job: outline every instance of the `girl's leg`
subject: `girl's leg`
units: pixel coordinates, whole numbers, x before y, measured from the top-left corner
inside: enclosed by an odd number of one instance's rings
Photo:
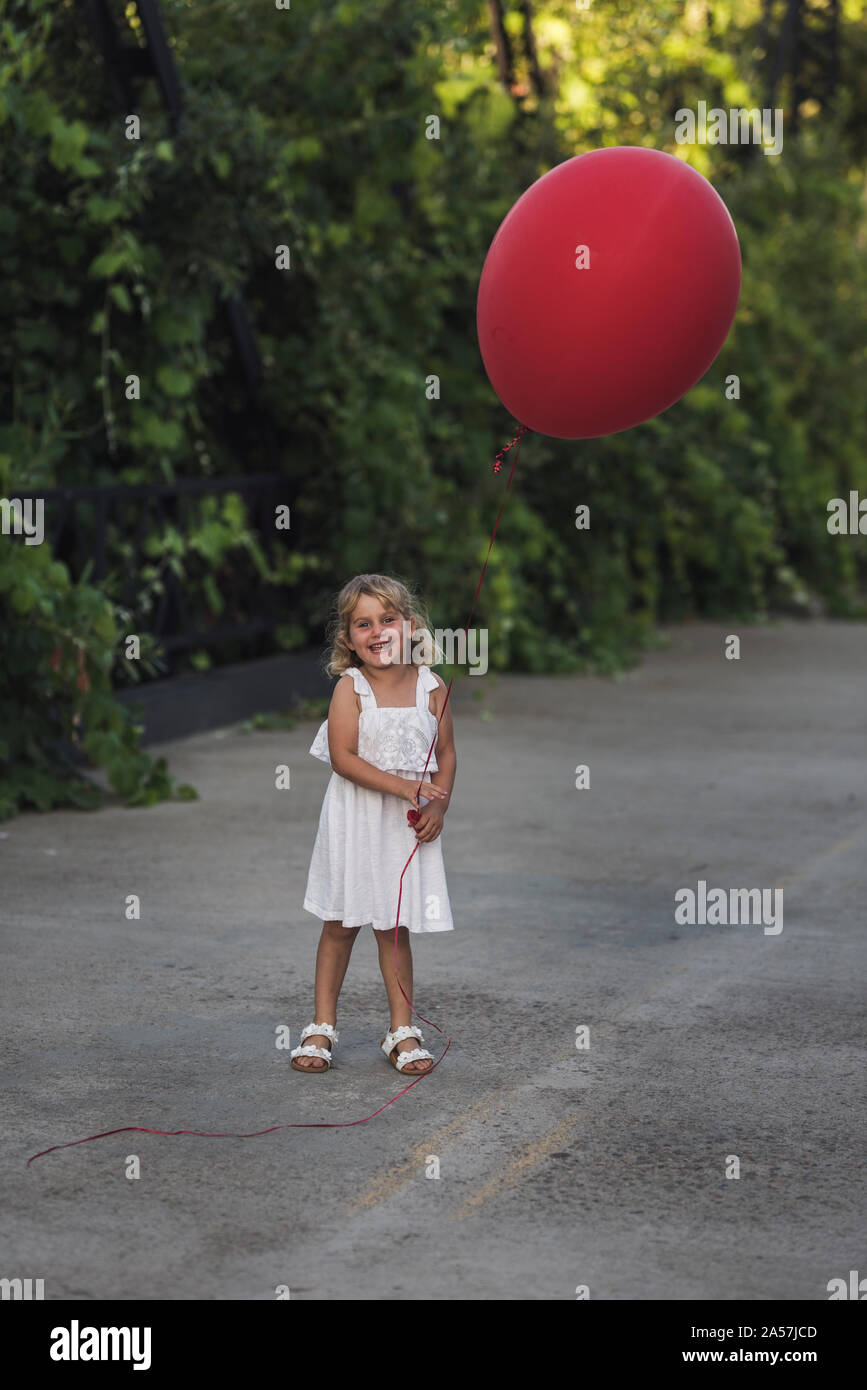
[[[324,921],[316,958],[314,1023],[326,1022],[334,1026],[336,1022],[338,996],[345,976],[354,942],[361,927],[344,928],[340,921]],[[295,1059],[300,1066],[315,1070],[324,1069],[327,1063],[320,1057],[303,1056]],[[329,1048],[333,1045],[326,1035],[308,1035],[303,1044]]]
[[[378,947],[380,967],[386,987],[390,1010],[390,1031],[412,1023],[412,1017],[410,1008],[403,996],[395,978],[394,949],[394,927],[375,932]],[[408,929],[401,925],[398,929],[397,960],[397,974],[403,989],[411,1002],[413,996],[413,967]],[[433,1064],[429,1059],[419,1059],[404,1066],[404,1073],[426,1072]],[[410,1051],[419,1046],[417,1039],[408,1038],[397,1045],[399,1051]]]

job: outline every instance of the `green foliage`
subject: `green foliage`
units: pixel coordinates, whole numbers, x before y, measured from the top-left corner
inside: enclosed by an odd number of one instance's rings
[[[687,156],[718,188],[736,219],[744,260],[743,293],[733,333],[703,381],[662,417],[623,435],[581,443],[527,436],[473,622],[488,629],[491,670],[616,672],[638,657],[660,622],[700,616],[753,620],[775,611],[863,617],[867,561],[857,539],[827,535],[827,500],[867,487],[864,304],[867,300],[864,61],[867,56],[863,0],[843,6],[835,110],[809,99],[792,134],[792,83],[779,89],[788,130],[783,155],[674,143],[674,114],[682,105],[763,106],[768,44],[761,0],[680,5],[671,0],[595,0],[586,12],[541,0],[530,8],[545,90],[536,92],[518,7],[503,6],[516,63],[510,91],[499,81],[485,0],[328,0],[283,11],[238,0],[160,5],[185,93],[183,120],[171,130],[155,81],[137,87],[141,139],[128,139],[127,113],[118,109],[80,6],[10,0],[0,21],[0,161],[7,331],[0,336],[1,452],[13,462],[8,487],[147,482],[276,468],[263,416],[274,422],[293,526],[269,559],[237,495],[199,502],[175,523],[150,527],[131,623],[144,632],[172,574],[211,627],[254,613],[264,585],[286,597],[272,650],[319,645],[334,589],[358,570],[387,570],[411,580],[427,597],[435,626],[462,628],[505,485],[489,468],[495,451],[514,432],[485,379],[475,337],[475,301],[483,258],[499,222],[522,191],[556,162],[600,145],[643,144]],[[52,591],[35,548],[16,544],[4,650],[36,642],[30,613],[75,600],[69,631],[92,643],[86,585]],[[223,310],[226,296],[243,289],[265,370],[257,411],[248,408]],[[120,603],[132,551],[125,525],[110,535],[104,611]],[[19,672],[18,703],[54,698],[42,647]],[[91,678],[122,679],[125,669],[107,636],[95,644]],[[43,717],[15,756],[25,769],[56,728]],[[227,613],[225,578],[243,576],[241,613]],[[195,669],[239,654],[210,646],[190,656]],[[128,6],[124,42],[142,43],[140,19]],[[574,527],[577,505],[591,507],[590,530]],[[740,400],[725,398],[729,376],[740,377]],[[116,730],[129,767],[135,739]],[[121,755],[96,741],[107,767]],[[440,118],[439,139],[427,139],[431,115]]]
[[[241,731],[245,733],[260,731],[290,731],[295,729],[301,721],[317,720],[321,722],[327,716],[330,705],[330,697],[320,697],[300,701],[289,710],[270,713],[260,713],[242,723]]]
[[[141,728],[112,695],[111,674],[124,630],[122,613],[97,589],[85,582],[72,583],[65,565],[52,559],[49,545],[2,538],[0,552],[0,819],[8,818],[24,807],[45,811],[64,804],[90,810],[101,804],[104,793],[85,773],[81,761],[105,769],[111,787],[131,806],[147,805],[174,795],[186,800],[197,795],[192,787],[175,785],[162,757],[155,762],[139,748]],[[8,495],[8,461],[0,457],[0,495]],[[153,650],[146,643],[141,660],[145,667],[153,663]]]

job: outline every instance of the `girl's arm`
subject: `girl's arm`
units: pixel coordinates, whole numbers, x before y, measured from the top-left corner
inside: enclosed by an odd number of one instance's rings
[[[447,795],[436,803],[445,811],[449,803],[454,784],[456,769],[456,755],[450,699],[445,705],[439,724],[436,752],[438,771],[432,774],[430,779],[433,785],[443,790]],[[446,698],[446,687],[441,678],[434,673],[439,686],[437,697],[437,714]]]
[[[332,769],[348,780],[372,790],[394,794],[415,804],[417,783],[378,769],[357,754],[358,710],[355,701],[355,691],[351,681],[345,681],[341,678],[337,683],[331,699],[328,718],[328,745]],[[438,800],[445,795],[441,790],[427,782],[422,785],[421,795]]]

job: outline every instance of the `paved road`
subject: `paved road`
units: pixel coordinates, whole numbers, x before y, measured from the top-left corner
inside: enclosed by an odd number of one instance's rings
[[[371,930],[360,933],[341,1002],[338,1063],[327,1077],[298,1077],[274,1043],[275,1027],[307,1023],[318,924],[300,905],[327,768],[306,755],[315,724],[284,734],[207,733],[166,747],[174,773],[198,786],[201,802],[24,817],[0,827],[4,1033],[2,1276],[44,1277],[47,1298],[272,1300],[279,1284],[303,1300],[573,1299],[580,1284],[596,1299],[826,1299],[829,1279],[866,1268],[863,1171],[866,629],[858,625],[791,622],[743,630],[740,662],[723,659],[725,627],[683,627],[623,680],[466,676],[453,690],[459,780],[442,839],[457,930],[415,939],[416,1006],[454,1039],[443,1065],[371,1123],[341,1130],[291,1129],[249,1140],[123,1134],[50,1154],[25,1169],[27,1156],[52,1144],[125,1125],[243,1131],[294,1121],[356,1119],[378,1108],[403,1085],[377,1049],[387,1015]],[[784,889],[784,929],[675,923],[675,892],[702,879],[709,887]],[[291,792],[274,790],[274,766],[291,764]],[[125,920],[124,899],[141,895],[141,921]],[[590,789],[574,788],[576,764],[590,765]],[[140,1157],[141,1178],[125,1177],[127,1156]],[[580,1025],[589,1026],[589,1050],[574,1046]],[[424,1176],[429,1156],[439,1157],[440,1178]],[[739,1158],[740,1178],[725,1177],[729,1155]]]

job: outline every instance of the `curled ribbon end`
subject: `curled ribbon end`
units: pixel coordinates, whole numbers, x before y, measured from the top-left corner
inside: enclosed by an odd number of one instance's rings
[[[499,450],[495,456],[493,467],[494,474],[498,474],[501,470],[502,462],[505,456],[516,444],[529,429],[526,425],[521,425],[509,443]]]

